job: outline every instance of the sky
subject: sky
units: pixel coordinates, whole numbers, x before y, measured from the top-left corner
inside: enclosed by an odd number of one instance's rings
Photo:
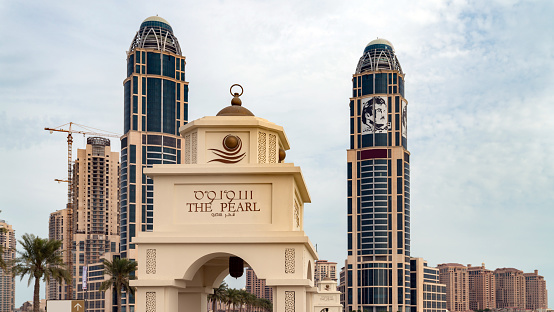
[[[257,115],[284,127],[291,144],[286,160],[301,167],[313,202],[305,206],[304,227],[312,242],[318,246],[319,258],[337,262],[340,270],[346,258],[346,151],[349,147],[349,103],[352,76],[366,43],[378,37],[390,40],[406,76],[405,94],[408,101],[408,148],[411,154],[411,255],[425,258],[431,266],[449,262],[478,265],[485,262],[487,268],[514,267],[529,273],[536,269],[547,281],[551,309],[554,302],[554,225],[554,167],[548,155],[554,155],[554,1],[522,1],[508,0],[334,1],[246,0],[230,1],[18,1],[0,0],[0,157],[4,179],[0,179],[0,217],[14,226],[18,239],[25,233],[48,237],[48,214],[65,207],[67,186],[53,181],[67,176],[67,145],[64,133],[50,134],[42,129],[72,122],[123,134],[123,81],[126,75],[126,52],[143,19],[156,14],[170,22],[186,57],[189,88],[189,120],[213,115],[230,103],[229,87],[236,82],[244,86],[243,105]],[[16,308],[33,297],[25,279],[16,286]],[[74,149],[85,147],[85,139],[75,135]],[[118,139],[112,141],[112,147],[118,151]]]

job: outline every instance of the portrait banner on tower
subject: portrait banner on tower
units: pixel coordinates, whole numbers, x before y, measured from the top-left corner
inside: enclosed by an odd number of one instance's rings
[[[362,134],[385,133],[390,129],[390,124],[388,121],[388,98],[379,96],[373,96],[361,99],[362,109]]]

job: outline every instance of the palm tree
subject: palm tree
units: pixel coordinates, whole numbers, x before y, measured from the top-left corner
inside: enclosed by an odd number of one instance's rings
[[[251,312],[256,303],[257,297],[256,295],[246,292],[245,296],[246,300],[245,302],[247,306],[247,311]]]
[[[63,280],[69,284],[71,280],[71,274],[66,270],[59,250],[62,244],[59,240],[42,239],[32,234],[24,234],[19,242],[22,245],[23,251],[17,251],[18,256],[14,261],[14,265],[12,269],[14,276],[21,276],[21,281],[25,275],[29,275],[28,285],[30,285],[32,280],[35,279],[34,288],[33,311],[38,312],[40,307],[39,301],[40,285],[40,280],[49,282],[52,278],[60,282]]]
[[[109,279],[104,281],[100,286],[100,290],[105,291],[113,287],[116,291],[117,302],[118,308],[118,312],[122,312],[121,305],[121,294],[123,289],[128,293],[134,295],[134,288],[129,285],[129,281],[135,279],[133,272],[137,270],[137,262],[124,258],[114,258],[112,262],[105,259],[102,259],[104,267],[104,274],[108,275]]]
[[[239,294],[239,290],[235,289],[227,289],[226,294],[226,302],[228,305],[228,312],[231,305],[232,303],[233,307],[232,311],[235,311],[236,305],[240,303]]]
[[[244,306],[247,306],[249,303],[249,293],[242,289],[241,288],[238,292],[239,311],[243,311]]]
[[[223,281],[218,288],[214,288],[214,293],[208,295],[208,299],[211,300],[212,304],[212,312],[216,312],[216,308],[217,302],[221,302],[225,300],[225,292],[226,292],[228,288],[227,284]]]
[[[262,302],[262,307],[264,311],[270,312],[274,309],[273,308],[271,301],[267,299],[263,298],[261,299],[263,303]]]

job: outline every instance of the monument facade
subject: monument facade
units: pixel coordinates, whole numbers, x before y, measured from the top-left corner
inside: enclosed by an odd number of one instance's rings
[[[154,181],[155,218],[153,232],[138,232],[134,241],[138,246],[139,278],[131,283],[137,288],[136,297],[137,309],[147,312],[162,311],[207,311],[207,296],[228,276],[242,275],[243,266],[254,268],[257,276],[273,289],[273,311],[313,311],[313,294],[318,291],[314,285],[314,268],[317,252],[303,230],[304,204],[311,201],[300,168],[291,163],[284,163],[285,151],[291,147],[282,127],[254,115],[241,104],[236,92],[231,106],[224,108],[215,116],[203,117],[181,127],[180,134],[185,139],[184,164],[158,165],[145,169],[145,173]]]

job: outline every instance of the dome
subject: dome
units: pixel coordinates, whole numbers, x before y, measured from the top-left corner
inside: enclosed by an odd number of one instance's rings
[[[216,116],[255,116],[251,111],[244,107],[236,105],[232,105],[224,108],[218,112]]]
[[[138,48],[145,49],[149,49],[174,53],[178,55],[182,55],[181,49],[177,39],[173,34],[173,30],[169,23],[164,19],[158,16],[152,16],[147,18],[142,22],[138,31],[130,46],[129,51],[132,51]]]
[[[173,32],[171,25],[165,19],[158,16],[152,16],[147,18],[141,23],[140,28],[141,29],[145,28],[146,27],[151,27],[155,26],[163,28],[168,30],[171,32]]]
[[[385,39],[381,38],[376,38],[378,39],[373,40],[367,44],[364,50],[364,53],[372,49],[381,49],[390,50],[394,53],[394,47],[391,42]]]
[[[153,16],[146,18],[143,22],[143,23],[149,21],[156,21],[164,23],[170,26],[170,25],[165,19],[158,16]]]
[[[402,69],[395,54],[394,47],[390,41],[382,38],[378,38],[371,41],[365,47],[363,54],[358,63],[356,70],[356,75],[367,71],[390,70],[396,70],[403,74]]]

